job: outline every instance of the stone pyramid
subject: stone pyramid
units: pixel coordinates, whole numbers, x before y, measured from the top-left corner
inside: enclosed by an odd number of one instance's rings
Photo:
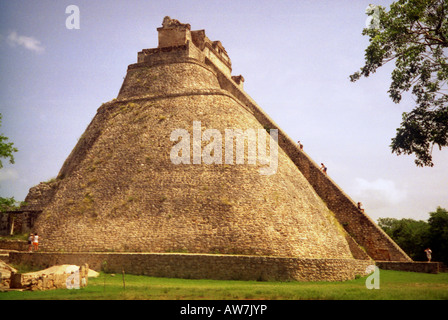
[[[41,237],[40,247],[47,251],[82,252],[134,252],[231,254],[284,257],[299,257],[305,259],[371,259],[409,261],[407,255],[375,225],[318,167],[262,110],[243,90],[244,77],[231,75],[231,60],[220,41],[210,41],[203,30],[192,31],[189,25],[166,17],[158,30],[159,44],[157,48],[145,49],[138,53],[138,62],[129,66],[122,86],[116,99],[102,105],[62,167],[56,180],[51,183],[42,183],[32,188],[26,200],[30,208],[42,210],[33,228]]]

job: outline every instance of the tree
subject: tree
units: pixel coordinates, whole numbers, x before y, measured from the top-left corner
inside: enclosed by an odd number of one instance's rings
[[[403,93],[411,90],[415,103],[411,112],[403,112],[401,125],[397,130],[390,146],[394,154],[412,154],[416,156],[415,162],[417,166],[433,166],[432,156],[433,146],[437,145],[439,149],[448,146],[448,66],[447,62],[448,46],[448,0],[400,0],[391,4],[388,12],[383,6],[372,6],[366,11],[371,19],[371,25],[363,30],[362,34],[369,37],[369,44],[365,51],[365,64],[361,69],[350,76],[352,82],[359,80],[362,76],[368,77],[388,62],[395,61],[395,67],[392,72],[392,80],[388,92],[391,99],[396,103],[400,103]]]
[[[11,211],[16,209],[20,207],[21,203],[15,200],[14,197],[8,198],[6,198],[0,197],[0,213],[6,211]]]
[[[2,134],[0,134],[0,169],[3,167],[2,158],[9,158],[9,162],[14,165],[14,157],[13,153],[18,151],[17,148],[13,147],[13,143],[11,142],[6,142],[10,139]],[[2,116],[0,113],[0,125],[1,127],[1,122]]]
[[[443,262],[448,265],[448,211],[440,207],[434,212],[430,212],[429,217],[427,221],[409,219],[407,218],[400,219],[390,218],[378,218],[378,224],[413,260],[420,261],[426,261],[427,259],[424,250],[429,247],[432,251],[432,261],[438,261]]]
[[[10,139],[2,134],[0,134],[0,170],[3,166],[1,159],[4,158],[9,158],[9,161],[12,165],[14,162],[14,158],[13,153],[19,151],[14,147],[12,142],[6,142]],[[14,197],[10,198],[6,198],[0,197],[0,212],[10,210],[16,208],[18,204]],[[0,127],[1,123],[2,116],[0,113]]]
[[[436,211],[430,213],[430,218],[428,219],[429,229],[429,236],[430,242],[429,246],[433,252],[434,261],[442,261],[448,265],[448,210],[438,207]]]
[[[420,261],[427,259],[424,251],[429,245],[429,226],[426,221],[409,219],[405,218],[400,220],[392,218],[380,218],[378,221],[378,225],[405,251],[413,260]]]

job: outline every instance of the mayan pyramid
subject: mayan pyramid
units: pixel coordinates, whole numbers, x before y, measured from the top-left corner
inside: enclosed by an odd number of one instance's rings
[[[127,74],[116,99],[102,105],[61,168],[56,181],[32,187],[26,200],[30,208],[42,210],[33,228],[41,235],[41,248],[46,251],[83,252],[131,252],[231,254],[265,256],[296,257],[307,259],[369,259],[409,261],[405,253],[376,226],[319,168],[262,110],[243,90],[244,77],[231,75],[231,60],[220,41],[211,41],[202,30],[192,31],[189,25],[166,17],[158,31],[158,47],[139,51],[137,63],[128,66]]]

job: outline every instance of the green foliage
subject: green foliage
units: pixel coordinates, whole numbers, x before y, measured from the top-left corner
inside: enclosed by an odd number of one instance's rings
[[[11,211],[17,209],[22,205],[24,204],[23,202],[19,202],[14,199],[14,197],[8,198],[6,198],[0,197],[0,212],[9,211]]]
[[[13,153],[18,151],[18,149],[14,147],[12,142],[6,142],[10,139],[2,134],[0,134],[0,168],[2,168],[3,164],[1,160],[3,158],[9,158],[9,162],[14,165],[14,157]],[[1,122],[2,116],[0,113],[0,125],[1,127]]]
[[[430,245],[431,249],[433,252],[434,259],[441,261],[448,265],[448,210],[438,207],[436,211],[430,213],[430,218],[428,219],[428,223],[430,227],[429,231]]]
[[[366,28],[361,33],[369,37],[369,44],[365,51],[365,65],[357,72],[350,76],[352,82],[357,81],[361,76],[368,77],[383,65],[391,61],[395,61],[395,68],[392,72],[392,81],[388,92],[392,100],[397,104],[401,101],[403,93],[411,90],[415,103],[412,111],[403,114],[401,127],[397,129],[396,137],[392,139],[391,148],[393,153],[399,154],[415,154],[416,158],[415,163],[419,166],[433,166],[432,157],[432,149],[435,144],[440,148],[448,146],[448,94],[447,90],[448,70],[447,56],[448,40],[448,2],[443,0],[400,0],[391,4],[389,12],[383,7],[377,6],[368,13],[376,20],[374,27]]]
[[[448,265],[448,211],[439,206],[435,212],[430,212],[428,221],[416,220],[406,218],[402,219],[386,218],[382,218],[378,219],[378,225],[405,251],[413,260],[420,261],[426,261],[427,259],[424,250],[429,247],[432,251],[433,261],[441,261]]]
[[[415,261],[423,261],[427,259],[424,251],[429,245],[429,226],[427,222],[421,220],[417,221],[412,219],[400,219],[400,220],[392,218],[380,218],[378,221],[380,227]]]
[[[3,164],[1,160],[3,158],[7,158],[11,164],[14,164],[14,157],[13,153],[19,151],[14,147],[12,142],[6,142],[10,139],[2,134],[0,134],[0,169],[3,168]],[[0,212],[8,211],[16,209],[20,207],[21,203],[16,201],[14,198],[15,197],[7,198],[0,197]],[[0,113],[0,127],[1,123],[2,116]]]

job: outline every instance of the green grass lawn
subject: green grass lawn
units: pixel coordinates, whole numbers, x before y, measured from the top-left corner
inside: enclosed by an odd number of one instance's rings
[[[448,300],[448,273],[431,274],[380,270],[380,289],[366,289],[366,277],[342,282],[268,282],[244,281],[199,280],[160,278],[132,275],[124,275],[125,287],[123,283],[123,278],[121,274],[114,275],[103,273],[97,278],[90,278],[87,288],[77,289],[63,289],[46,291],[0,292],[0,300],[144,300],[237,300],[252,299],[275,300]]]

